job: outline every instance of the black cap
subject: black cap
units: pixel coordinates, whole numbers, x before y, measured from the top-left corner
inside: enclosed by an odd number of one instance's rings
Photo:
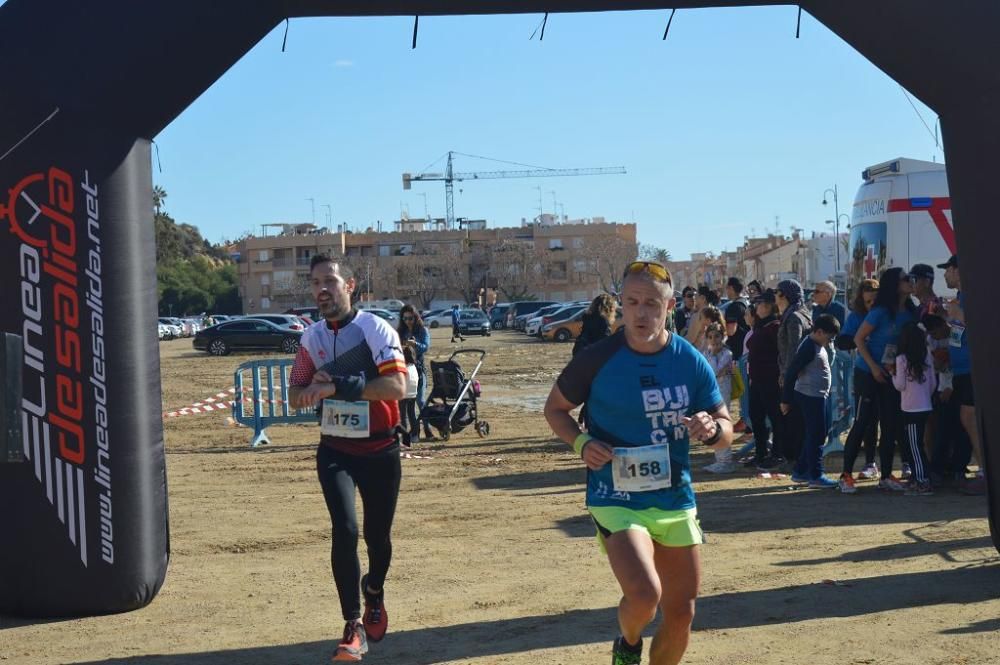
[[[946,269],[952,267],[958,268],[958,258],[957,254],[950,256],[948,261],[942,264],[938,264],[938,268],[942,269]]]
[[[774,289],[769,288],[753,299],[753,304],[766,303],[774,304],[776,302],[775,293]]]
[[[933,281],[935,275],[933,267],[927,264],[918,263],[912,266],[909,272],[909,276],[919,279],[932,279]]]

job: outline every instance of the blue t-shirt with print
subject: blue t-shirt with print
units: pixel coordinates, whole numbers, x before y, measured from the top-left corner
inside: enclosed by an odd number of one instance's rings
[[[905,325],[915,320],[914,314],[907,309],[899,310],[893,318],[888,309],[882,306],[871,308],[863,322],[874,327],[867,340],[867,345],[869,352],[876,363],[884,365],[886,347],[890,345],[894,347],[898,344],[899,334]],[[855,361],[855,366],[863,371],[870,373],[871,371],[864,359],[859,352]],[[895,354],[890,354],[894,357],[888,360],[894,361]]]
[[[671,486],[663,489],[639,492],[622,492],[614,490],[611,462],[597,471],[587,470],[587,506],[617,506],[635,509],[656,508],[667,510],[689,509],[696,505],[691,483],[689,449],[689,433],[680,418],[702,411],[713,412],[724,404],[714,373],[702,354],[683,338],[671,334],[666,346],[655,354],[642,354],[631,350],[625,342],[624,331],[619,332],[581,351],[563,371],[557,383],[564,396],[575,404],[587,402],[588,433],[614,447],[635,447],[668,443],[671,469]]]

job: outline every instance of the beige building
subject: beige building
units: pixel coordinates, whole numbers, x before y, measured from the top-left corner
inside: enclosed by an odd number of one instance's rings
[[[394,224],[395,232],[331,232],[306,224],[269,225],[276,234],[245,238],[236,244],[241,299],[244,313],[278,312],[313,304],[307,280],[311,257],[322,252],[338,258],[354,270],[359,298],[372,300],[397,299],[412,303],[419,308],[453,303],[500,302],[529,298],[552,300],[586,300],[617,286],[626,265],[637,256],[636,224],[601,223],[537,225],[492,229],[473,223],[460,230],[434,230],[409,220]]]

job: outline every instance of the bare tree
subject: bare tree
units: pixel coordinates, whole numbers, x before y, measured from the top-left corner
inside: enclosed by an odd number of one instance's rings
[[[429,309],[434,301],[440,296],[444,294],[447,288],[445,283],[444,270],[440,264],[431,264],[426,257],[413,257],[409,260],[399,262],[397,269],[397,276],[401,292],[407,294],[406,299],[412,299],[417,301],[423,309]]]
[[[291,303],[290,306],[299,306],[304,303],[308,304],[312,304],[312,294],[310,281],[308,276],[299,275],[295,275],[289,278],[280,280],[275,280],[272,285],[272,297],[279,300],[286,300]]]
[[[535,293],[545,278],[540,256],[531,244],[511,239],[501,241],[493,253],[491,275],[495,278],[498,290],[508,301],[529,300],[535,298]]]
[[[590,273],[597,277],[601,288],[610,293],[620,293],[622,285],[624,273],[629,264],[635,260],[638,254],[638,246],[621,238],[617,237],[610,240],[593,240],[584,245],[582,253],[586,258]]]

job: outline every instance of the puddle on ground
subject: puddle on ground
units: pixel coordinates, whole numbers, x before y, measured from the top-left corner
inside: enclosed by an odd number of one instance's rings
[[[490,388],[484,384],[483,394],[479,401],[487,403],[499,404],[520,410],[536,413],[542,413],[551,385],[533,385],[514,387],[507,386]]]

